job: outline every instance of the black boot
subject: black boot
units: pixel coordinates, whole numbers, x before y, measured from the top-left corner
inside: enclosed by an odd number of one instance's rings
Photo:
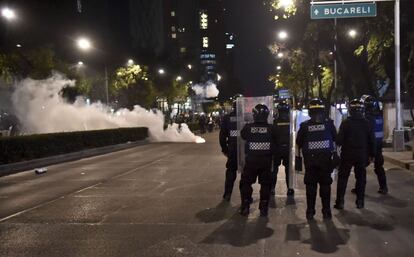
[[[364,208],[364,200],[362,199],[357,199],[356,202],[356,206],[359,210],[360,209]]]
[[[241,208],[240,206],[239,214],[243,216],[247,216],[249,215],[249,211],[250,207],[249,200],[245,201],[247,200],[243,201],[242,200]]]
[[[344,209],[344,200],[342,199],[337,199],[335,203],[334,208],[340,210]]]
[[[293,196],[295,192],[294,189],[290,189],[290,187],[287,191],[287,196]]]
[[[328,220],[332,219],[332,216],[331,209],[323,209],[322,211],[323,219]]]
[[[269,216],[268,215],[268,206],[269,202],[266,200],[261,200],[259,204],[260,214],[260,216],[265,217]]]
[[[388,188],[386,187],[381,187],[380,189],[379,187],[378,193],[385,195],[388,194]]]
[[[223,195],[223,200],[228,201],[226,202],[230,202],[231,198],[231,194],[227,194],[229,193]]]
[[[315,209],[307,209],[306,212],[306,219],[309,220],[313,220],[315,213]]]
[[[307,203],[307,207],[306,216],[307,220],[312,220],[314,215],[315,215],[315,209],[317,190],[317,184],[308,184],[310,185],[306,185],[306,191]]]

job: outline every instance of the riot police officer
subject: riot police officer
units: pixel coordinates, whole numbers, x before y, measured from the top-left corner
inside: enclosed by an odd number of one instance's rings
[[[245,141],[245,155],[246,153],[245,166],[241,178],[240,184],[241,198],[242,201],[239,213],[244,216],[248,216],[252,193],[252,186],[256,181],[257,176],[261,186],[260,193],[260,200],[259,207],[261,216],[268,216],[268,207],[270,194],[271,182],[272,151],[271,147],[272,141],[271,126],[267,121],[270,112],[267,106],[262,104],[257,104],[252,111],[253,113],[254,123],[246,124],[241,131],[241,136]]]
[[[230,201],[234,185],[237,175],[238,164],[237,157],[237,137],[239,134],[237,127],[236,100],[234,101],[232,111],[228,114],[224,116],[222,122],[219,136],[219,140],[221,148],[223,153],[227,158],[226,168],[225,183],[225,187],[223,196],[223,200]]]
[[[356,193],[357,197],[356,204],[357,209],[364,208],[364,199],[366,180],[366,168],[369,164],[369,160],[374,156],[375,147],[374,136],[371,124],[364,117],[364,103],[359,99],[355,99],[350,102],[350,116],[342,122],[338,134],[337,145],[341,147],[341,160],[338,173],[337,192],[336,202],[333,208],[340,209],[344,209],[344,198],[348,180],[352,166],[354,170],[356,181]]]
[[[387,181],[384,167],[383,166],[384,162],[384,158],[382,153],[384,132],[383,131],[383,117],[379,105],[378,101],[372,96],[368,95],[364,95],[362,98],[365,108],[365,115],[366,119],[370,122],[374,132],[375,140],[374,165],[374,171],[377,176],[379,187],[378,193],[383,194],[387,194],[388,192]]]
[[[285,169],[286,182],[287,190],[287,195],[290,196],[294,195],[294,189],[289,188],[289,171],[290,173],[289,165],[290,143],[290,107],[288,101],[282,101],[277,105],[277,109],[278,115],[273,124],[272,130],[273,134],[274,148],[273,164],[272,181],[271,194],[275,196],[275,189],[277,181],[277,176],[280,164],[282,163]]]
[[[303,154],[305,167],[305,171],[304,182],[306,186],[306,195],[307,203],[306,218],[311,221],[315,214],[315,208],[318,183],[321,190],[319,190],[322,203],[322,213],[324,219],[331,219],[332,215],[330,205],[331,188],[332,180],[331,175],[333,168],[333,163],[332,159],[335,154],[336,129],[332,120],[326,118],[326,112],[324,103],[319,99],[312,99],[309,104],[309,114],[311,119],[301,123],[296,142]]]

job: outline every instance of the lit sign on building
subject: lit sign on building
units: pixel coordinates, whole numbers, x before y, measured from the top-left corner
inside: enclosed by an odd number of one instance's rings
[[[203,49],[204,48],[208,48],[209,46],[209,41],[208,37],[203,37],[202,42]]]
[[[208,28],[208,16],[206,12],[207,11],[201,11],[200,14],[200,28],[204,30]]]

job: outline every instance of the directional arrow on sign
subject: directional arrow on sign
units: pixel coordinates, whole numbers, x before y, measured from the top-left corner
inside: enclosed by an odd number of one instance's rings
[[[317,17],[319,13],[319,12],[316,8],[314,12]]]

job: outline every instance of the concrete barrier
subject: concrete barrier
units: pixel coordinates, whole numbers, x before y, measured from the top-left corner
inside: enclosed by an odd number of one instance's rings
[[[16,173],[33,169],[52,165],[65,162],[77,160],[84,158],[95,156],[118,151],[127,149],[142,145],[149,143],[149,140],[144,140],[133,142],[102,147],[98,148],[88,149],[76,152],[59,155],[43,158],[20,162],[2,165],[0,165],[0,177]]]

